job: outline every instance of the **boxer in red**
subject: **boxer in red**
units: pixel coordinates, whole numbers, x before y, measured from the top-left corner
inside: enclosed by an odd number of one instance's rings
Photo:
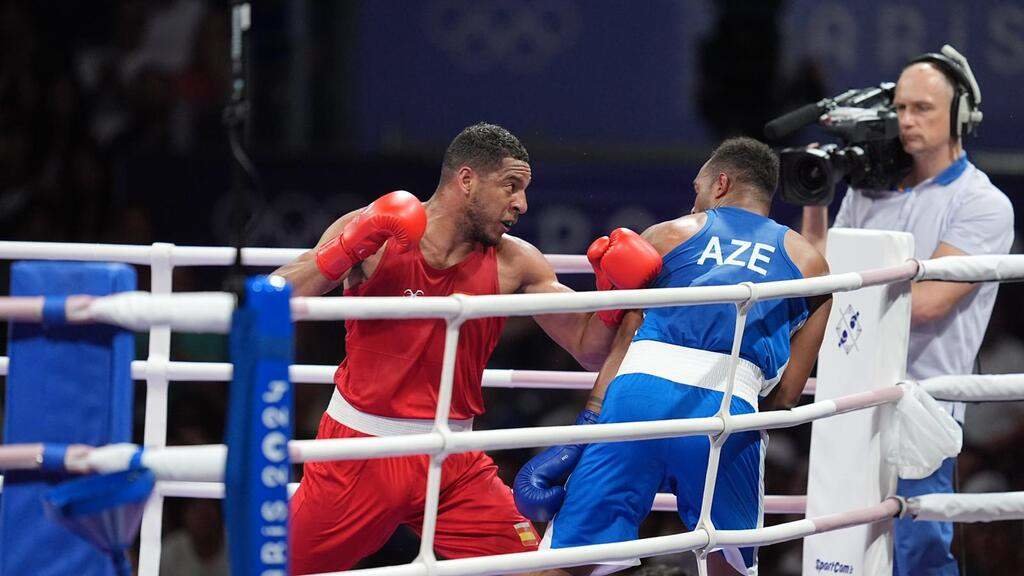
[[[446,149],[438,188],[426,203],[403,191],[388,193],[364,208],[341,217],[327,229],[317,247],[275,272],[291,281],[295,296],[324,294],[344,282],[347,296],[432,296],[556,292],[568,292],[538,249],[506,233],[527,210],[526,190],[532,177],[528,154],[517,138],[499,126],[478,124],[464,129]],[[296,574],[346,570],[381,547],[401,524],[419,531],[422,526],[428,456],[368,460],[305,463],[303,480],[291,503],[291,567]],[[346,322],[346,357],[335,374],[336,389],[319,427],[318,438],[347,438],[428,432],[432,426],[440,378],[445,322],[438,320],[363,320]],[[510,489],[498,478],[493,460],[482,452],[450,455],[444,462],[435,543],[439,556],[456,558],[535,550],[540,540],[530,523],[516,510]],[[464,322],[459,339],[450,417],[452,430],[470,430],[473,417],[484,412],[480,382],[485,365],[499,339],[505,318],[484,318]],[[588,253],[602,288],[641,288],[656,276],[662,263],[659,254],[635,233],[622,228],[596,242]],[[534,317],[543,330],[586,368],[598,370],[608,352],[621,314],[612,311],[596,314],[559,314]]]

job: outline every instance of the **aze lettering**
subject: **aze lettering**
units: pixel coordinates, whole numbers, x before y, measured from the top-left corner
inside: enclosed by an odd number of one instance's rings
[[[737,239],[732,239],[729,244],[735,248],[725,257],[719,237],[712,235],[696,264],[703,266],[709,260],[713,260],[716,266],[727,265],[743,267],[763,276],[767,275],[767,270],[759,265],[760,262],[767,266],[770,262],[770,254],[775,253],[775,247],[767,244],[758,243]]]

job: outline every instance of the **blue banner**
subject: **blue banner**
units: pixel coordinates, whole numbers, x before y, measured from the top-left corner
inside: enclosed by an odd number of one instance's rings
[[[541,2],[486,2],[439,0],[410,4],[401,0],[360,2],[358,47],[354,60],[354,108],[362,142],[367,150],[386,150],[396,144],[446,144],[462,127],[481,120],[502,124],[530,143],[548,139],[569,146],[606,140],[635,143],[705,141],[702,124],[694,122],[691,102],[694,55],[686,46],[687,4],[668,0],[643,2],[577,1]]]
[[[718,137],[702,108],[727,103],[719,121],[729,130],[729,117],[771,116],[808,95],[808,81],[830,96],[849,88],[895,81],[904,62],[950,42],[969,59],[981,87],[986,121],[973,148],[1019,147],[1024,121],[1014,101],[1024,86],[1024,3],[995,0],[961,1],[907,0],[896,4],[883,0],[855,2],[804,0],[754,2],[581,0],[502,2],[435,0],[412,4],[399,0],[360,2],[351,78],[346,77],[360,144],[366,151],[444,146],[461,127],[482,120],[501,123],[534,145],[606,152],[607,142],[615,142],[622,157],[656,153],[666,147],[710,146]]]

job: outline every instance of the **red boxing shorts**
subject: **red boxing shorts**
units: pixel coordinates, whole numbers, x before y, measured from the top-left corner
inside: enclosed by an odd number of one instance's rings
[[[346,570],[384,545],[400,524],[409,525],[418,535],[422,528],[429,457],[425,455],[379,459],[304,463],[304,478],[291,501],[290,536],[291,568],[294,575]],[[446,558],[474,557],[536,550],[540,540],[531,523],[517,511],[509,488],[496,476],[497,467],[483,451],[449,455],[443,463],[440,497],[434,547],[439,556]],[[319,427],[318,438],[355,438],[370,436],[343,425],[325,413]]]

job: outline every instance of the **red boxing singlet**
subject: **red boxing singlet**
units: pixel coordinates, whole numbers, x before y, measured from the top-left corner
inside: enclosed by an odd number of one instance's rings
[[[346,357],[336,371],[334,380],[341,395],[353,406],[363,412],[386,417],[432,419],[435,415],[442,363],[446,324],[444,320],[346,320]],[[389,242],[377,268],[369,279],[345,292],[345,296],[447,296],[457,293],[470,295],[499,294],[496,247],[478,248],[458,264],[443,270],[436,269],[427,264],[417,246],[403,254],[393,251],[393,243]],[[484,413],[481,385],[483,370],[500,337],[506,318],[471,319],[462,325],[458,343],[450,419],[466,419]]]

